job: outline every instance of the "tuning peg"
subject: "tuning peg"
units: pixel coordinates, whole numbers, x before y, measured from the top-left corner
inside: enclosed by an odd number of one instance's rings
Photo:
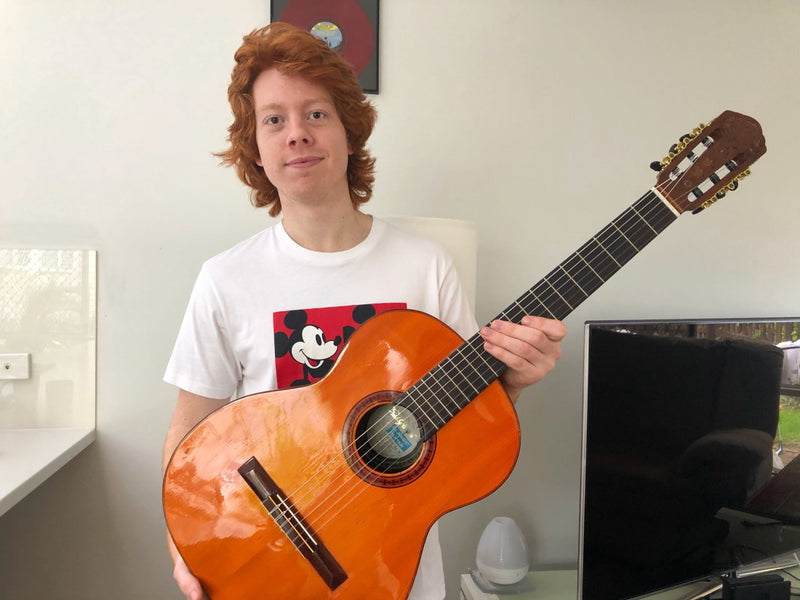
[[[670,146],[668,153],[659,163],[652,163],[651,166],[654,170],[659,171],[665,167],[699,135],[706,126],[707,125],[701,123],[697,128],[690,132],[681,136],[679,142]],[[660,165],[658,169],[654,168],[656,164]]]
[[[657,172],[660,172],[662,168],[662,165],[660,161],[654,161],[649,164],[651,169]]]
[[[679,142],[672,145],[669,149],[667,154],[675,155],[683,149],[697,134],[688,133],[683,135],[679,137]]]
[[[719,191],[709,200],[704,203],[699,207],[693,210],[691,214],[697,214],[712,204],[724,198],[728,192],[737,190],[739,184],[737,179],[735,179]],[[745,176],[750,172],[740,175],[740,177]]]

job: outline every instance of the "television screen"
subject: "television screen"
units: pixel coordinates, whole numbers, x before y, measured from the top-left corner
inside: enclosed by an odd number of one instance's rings
[[[629,321],[592,321],[585,324],[584,413],[579,574],[580,597],[584,600],[617,600],[637,597],[733,573],[746,574],[746,568],[800,548],[800,457],[800,319],[683,320]]]

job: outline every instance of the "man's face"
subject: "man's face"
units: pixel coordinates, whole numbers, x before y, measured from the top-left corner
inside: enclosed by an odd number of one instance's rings
[[[344,127],[340,120],[331,96],[323,87],[302,78],[284,75],[274,69],[268,69],[258,76],[252,86],[256,121],[256,139],[260,157],[258,164],[263,167],[268,178],[278,190],[284,209],[292,201],[319,202],[332,195],[340,199],[349,197],[346,171],[350,150]]]

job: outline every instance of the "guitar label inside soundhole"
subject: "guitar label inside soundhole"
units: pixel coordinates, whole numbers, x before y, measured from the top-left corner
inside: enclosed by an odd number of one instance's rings
[[[400,452],[404,452],[410,449],[413,445],[400,426],[396,424],[393,424],[386,429],[388,435],[393,442],[395,446]]]
[[[369,410],[367,414],[367,426],[359,433],[359,437],[363,436],[365,438],[355,443],[369,446],[384,461],[388,460],[393,462],[395,466],[403,462],[412,454],[420,439],[420,432],[419,427],[412,413],[406,408],[392,404],[382,404]]]
[[[435,436],[423,442],[420,425],[414,415],[409,409],[394,403],[395,398],[401,396],[399,392],[384,391],[370,395],[354,406],[347,418],[342,437],[344,455],[352,470],[361,478],[371,484],[383,487],[394,487],[407,484],[417,478],[425,471],[432,460],[435,448]]]

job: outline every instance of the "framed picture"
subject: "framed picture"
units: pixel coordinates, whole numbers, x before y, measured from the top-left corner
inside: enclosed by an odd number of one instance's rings
[[[379,89],[379,0],[270,0],[270,22],[281,21],[295,25],[308,31],[327,42],[329,46],[342,54],[352,64],[364,93],[377,94]]]

